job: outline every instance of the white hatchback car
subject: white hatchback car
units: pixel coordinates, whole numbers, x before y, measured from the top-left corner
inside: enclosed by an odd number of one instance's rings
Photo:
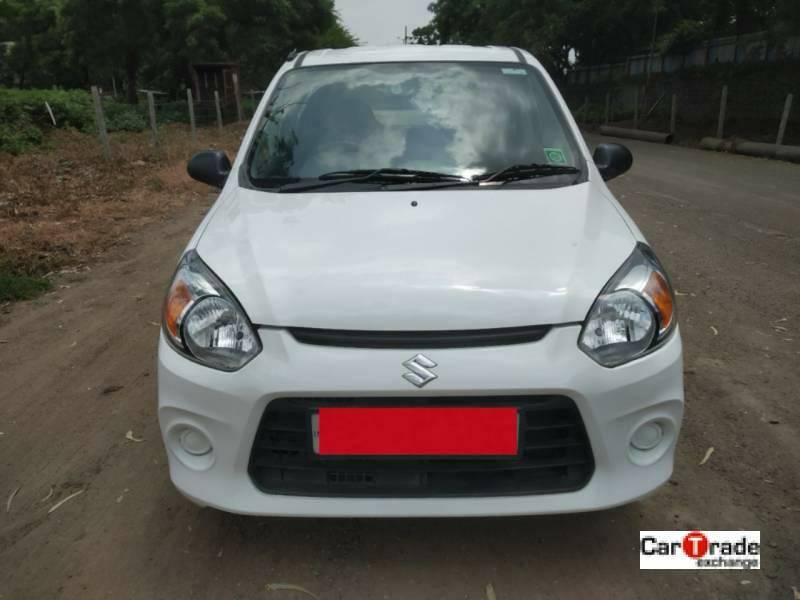
[[[243,514],[306,516],[460,516],[550,513],[600,509],[630,502],[651,492],[669,479],[683,411],[682,350],[669,278],[649,246],[603,182],[628,170],[633,160],[624,146],[603,144],[591,155],[554,83],[530,53],[511,48],[451,46],[318,50],[291,57],[278,72],[260,104],[233,165],[221,151],[204,151],[189,162],[190,176],[223,189],[183,254],[168,292],[159,349],[159,417],[174,485],[196,503]]]

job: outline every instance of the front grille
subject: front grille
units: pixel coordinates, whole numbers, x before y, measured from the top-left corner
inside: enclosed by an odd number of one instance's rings
[[[340,347],[382,349],[419,349],[479,347],[500,346],[538,342],[553,328],[549,325],[541,325],[494,329],[438,331],[375,331],[339,330],[289,327],[290,332],[297,341],[307,344]]]
[[[284,398],[270,402],[262,418],[251,453],[249,471],[254,484],[265,493],[312,496],[351,497],[449,497],[515,495],[570,492],[580,489],[587,484],[594,470],[593,456],[581,417],[573,401],[565,396],[504,396],[500,397],[354,398]],[[314,453],[311,426],[311,415],[322,406],[437,406],[513,406],[520,410],[520,456],[506,459],[468,458],[417,458],[413,457],[335,458],[320,456]]]

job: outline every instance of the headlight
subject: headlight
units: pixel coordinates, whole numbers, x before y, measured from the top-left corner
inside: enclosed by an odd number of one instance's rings
[[[261,344],[243,310],[231,293],[192,249],[182,258],[170,287],[164,306],[163,327],[167,338],[178,351],[207,366],[226,371],[233,371],[241,368],[260,352]]]
[[[674,295],[666,273],[651,249],[640,242],[633,253],[612,278],[600,294],[589,312],[579,338],[579,346],[589,356],[603,366],[612,367],[626,363],[647,353],[662,343],[675,328]]]

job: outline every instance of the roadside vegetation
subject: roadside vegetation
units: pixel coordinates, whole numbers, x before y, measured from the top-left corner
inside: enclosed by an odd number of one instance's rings
[[[46,146],[14,156],[0,153],[0,305],[9,301],[29,299],[50,289],[53,276],[61,272],[81,272],[115,245],[124,244],[129,236],[155,220],[162,219],[210,191],[207,187],[191,181],[185,173],[186,161],[201,147],[219,147],[234,155],[245,126],[241,124],[226,126],[221,135],[215,127],[198,129],[198,145],[192,143],[188,127],[174,123],[163,128],[163,142],[157,150],[151,146],[149,132],[120,132],[112,135],[113,161],[102,160],[95,135],[81,132],[78,127],[51,132]]]
[[[149,221],[161,218],[209,190],[188,180],[184,166],[194,151],[204,147],[222,147],[233,155],[245,125],[227,125],[221,134],[215,127],[200,128],[196,145],[190,139],[185,89],[193,85],[190,66],[194,63],[234,62],[240,66],[241,90],[262,90],[291,50],[350,46],[358,43],[339,20],[331,0],[23,0],[0,0],[0,304],[33,297],[50,289],[52,276],[62,270],[80,270]],[[111,139],[112,161],[101,159],[90,86],[103,88],[103,112]],[[158,90],[158,149],[151,144],[147,103],[142,101],[142,89]],[[243,98],[245,114],[252,114],[255,97]]]
[[[14,89],[0,88],[0,152],[18,154],[45,142],[47,134],[56,129],[74,130],[87,133],[94,132],[96,128],[90,94],[82,90],[65,90]],[[143,131],[147,123],[143,107],[134,106],[106,99],[103,104],[109,132],[124,131]],[[170,120],[159,115],[161,121]],[[53,113],[51,118],[48,106]]]
[[[31,299],[44,292],[49,290],[52,286],[49,280],[42,278],[32,277],[21,275],[5,274],[0,270],[0,302]]]

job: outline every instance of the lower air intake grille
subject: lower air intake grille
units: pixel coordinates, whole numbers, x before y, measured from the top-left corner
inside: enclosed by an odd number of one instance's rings
[[[265,493],[312,496],[349,497],[456,497],[540,494],[576,491],[587,484],[594,470],[593,457],[581,417],[573,401],[564,396],[505,396],[501,397],[461,398],[344,398],[326,399],[296,398],[278,399],[269,403],[260,424],[250,458],[249,473],[256,486]],[[318,408],[331,406],[438,406],[514,406],[520,410],[520,456],[508,459],[460,458],[330,458],[314,454],[310,418]]]

